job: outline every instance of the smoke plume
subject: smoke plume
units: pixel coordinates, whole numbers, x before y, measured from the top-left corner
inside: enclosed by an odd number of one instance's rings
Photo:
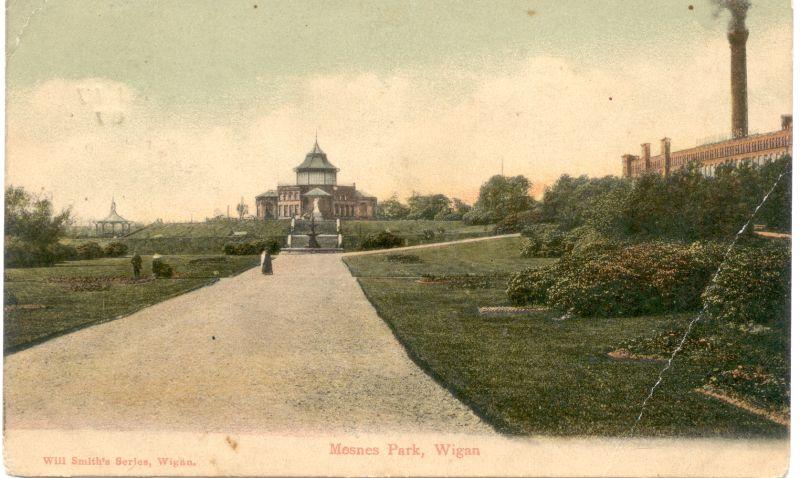
[[[748,9],[750,8],[751,4],[749,0],[710,0],[713,4],[717,6],[717,11],[715,12],[715,16],[719,16],[723,10],[727,10],[731,13],[731,18],[728,26],[729,32],[742,31],[746,31],[745,21],[747,16]]]

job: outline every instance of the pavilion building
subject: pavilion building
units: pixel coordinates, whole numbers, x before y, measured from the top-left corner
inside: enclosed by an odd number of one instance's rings
[[[131,226],[133,222],[123,218],[116,212],[116,203],[112,197],[112,201],[109,215],[103,219],[95,222],[95,229],[97,236],[102,236],[115,237],[119,235],[129,234],[131,231]]]
[[[285,185],[278,185],[276,190],[271,190],[255,197],[257,217],[263,220],[272,219],[311,218],[316,204],[323,219],[374,219],[376,215],[377,198],[356,189],[355,184],[341,185],[337,183],[338,168],[331,163],[316,141],[314,145],[301,164],[294,169],[296,176],[295,184]]]

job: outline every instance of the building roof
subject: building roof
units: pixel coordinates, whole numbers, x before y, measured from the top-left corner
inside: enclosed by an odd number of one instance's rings
[[[320,148],[316,139],[313,149],[306,155],[305,159],[298,167],[294,168],[295,171],[308,170],[331,170],[338,171],[338,168],[336,167],[328,161],[327,156]]]
[[[369,193],[362,191],[360,191],[356,190],[354,194],[355,194],[356,197],[367,198],[375,198],[375,196],[369,194]]]
[[[263,197],[277,197],[278,195],[276,191],[274,190],[269,190],[257,196],[256,197],[256,198]]]
[[[115,201],[112,198],[111,209],[109,215],[105,218],[97,222],[116,223],[130,223],[131,221],[126,220],[117,214]]]
[[[319,188],[315,188],[311,190],[304,194],[304,196],[309,197],[328,197],[331,195],[330,194]]]

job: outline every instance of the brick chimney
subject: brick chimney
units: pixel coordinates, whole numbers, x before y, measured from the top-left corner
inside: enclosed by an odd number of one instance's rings
[[[626,154],[622,156],[623,177],[628,178],[632,177],[632,163],[637,159],[636,155]]]
[[[663,161],[662,174],[665,176],[670,173],[671,161],[671,139],[667,137],[661,139],[661,153],[663,156]]]
[[[748,30],[735,30],[728,33],[728,37],[731,51],[731,86],[732,108],[732,136],[735,138],[740,138],[748,135],[748,114],[747,73],[746,44],[749,34]]]
[[[641,157],[643,160],[645,168],[645,172],[650,172],[650,161],[651,157],[650,150],[651,152],[651,147],[650,143],[642,143],[641,146]]]

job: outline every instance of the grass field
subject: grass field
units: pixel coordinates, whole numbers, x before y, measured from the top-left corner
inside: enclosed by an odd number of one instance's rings
[[[363,287],[365,293],[415,361],[501,432],[526,435],[623,435],[630,432],[646,396],[664,363],[660,361],[612,360],[607,354],[624,341],[648,338],[673,329],[683,330],[692,315],[634,317],[613,319],[583,318],[560,319],[561,313],[545,310],[511,318],[480,317],[477,309],[481,306],[510,305],[505,297],[505,280],[492,280],[482,287],[466,287],[453,283],[420,283],[417,278],[424,273],[442,276],[470,273],[493,273],[495,277],[549,261],[545,259],[523,259],[519,257],[520,238],[511,238],[405,252],[416,257],[419,263],[391,262],[385,254],[346,257],[346,262]],[[633,434],[653,436],[786,436],[787,428],[693,391],[705,383],[708,373],[718,365],[714,360],[693,355],[689,349],[679,355],[649,404]]]
[[[4,319],[4,351],[8,353],[68,331],[128,314],[171,297],[213,282],[219,278],[234,275],[258,264],[258,256],[185,255],[181,256],[165,256],[163,260],[173,266],[175,277],[171,279],[155,279],[151,277],[151,258],[143,255],[142,280],[135,282],[131,280],[131,265],[128,257],[66,262],[53,267],[21,269],[6,269],[4,278],[6,299]],[[16,298],[17,305],[9,305],[8,296]]]
[[[125,243],[131,251],[136,250],[143,254],[214,254],[221,253],[225,244],[232,241],[273,239],[284,245],[289,229],[289,220],[255,221],[251,220],[241,221],[231,219],[205,222],[152,224],[135,231],[129,235],[115,240]],[[401,220],[395,221],[360,220],[346,220],[342,222],[343,244],[344,250],[355,250],[360,241],[364,236],[386,230],[403,238],[407,245],[441,242],[492,235],[492,226],[466,226],[460,221]],[[74,246],[90,240],[104,245],[113,239],[90,239],[82,237],[63,240]]]
[[[253,238],[277,236],[285,236],[289,230],[289,221],[259,221],[249,220],[245,221],[231,220],[201,222],[189,223],[174,223],[152,224],[132,234],[127,238],[140,239],[147,239],[167,237],[195,238],[216,237],[223,237],[227,238],[234,237],[234,233],[245,232]]]

